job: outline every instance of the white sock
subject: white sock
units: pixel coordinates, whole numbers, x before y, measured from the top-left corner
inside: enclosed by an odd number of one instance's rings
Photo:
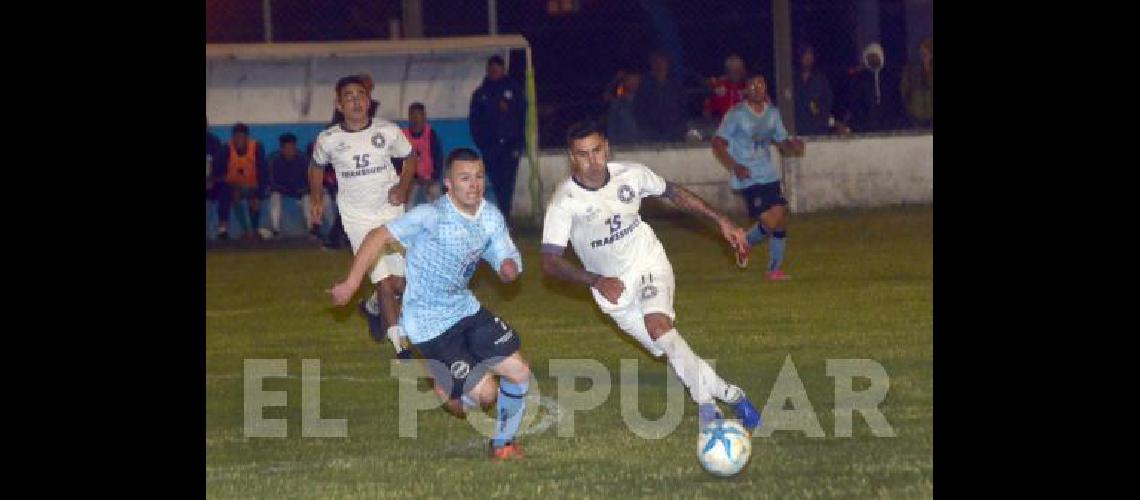
[[[397,325],[395,325],[388,328],[387,333],[387,337],[394,347],[396,352],[399,353],[404,350],[402,339],[403,333],[401,327]]]
[[[666,354],[669,364],[688,389],[693,400],[700,404],[713,403],[714,397],[727,402],[735,402],[739,397],[736,393],[742,393],[739,389],[726,383],[723,379],[719,377],[707,362],[695,354],[676,329],[672,329],[661,336],[655,342]]]

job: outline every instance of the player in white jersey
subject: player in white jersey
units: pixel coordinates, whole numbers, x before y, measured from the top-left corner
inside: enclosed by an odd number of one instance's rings
[[[356,75],[340,78],[336,84],[336,114],[332,125],[320,133],[314,146],[309,175],[311,220],[319,220],[323,211],[323,196],[322,179],[324,166],[332,164],[338,182],[337,206],[354,253],[358,252],[367,233],[404,213],[404,206],[413,181],[418,160],[405,136],[396,124],[372,117],[371,83]],[[375,298],[361,304],[361,310],[368,319],[372,336],[378,340],[385,334],[402,359],[411,355],[397,321],[399,314],[399,296],[404,287],[405,264],[399,248],[394,246],[387,249],[371,269],[370,278],[375,287]],[[401,173],[397,174],[392,160],[403,158],[404,162]]]
[[[675,283],[673,270],[661,244],[651,227],[640,218],[641,199],[647,196],[662,196],[686,212],[702,215],[716,223],[727,240],[738,251],[745,243],[744,231],[684,187],[666,181],[644,165],[638,163],[610,161],[608,143],[597,122],[587,121],[572,125],[567,135],[572,175],[557,186],[546,212],[542,241],[543,267],[545,273],[566,280],[589,286],[599,308],[614,319],[617,325],[641,344],[655,357],[663,355],[699,406],[699,420],[702,424],[721,417],[714,400],[719,399],[733,408],[737,417],[751,431],[761,424],[759,413],[739,387],[726,383],[707,362],[695,354],[674,327],[675,314],[673,303]],[[572,244],[585,269],[580,268],[562,257],[568,242]]]

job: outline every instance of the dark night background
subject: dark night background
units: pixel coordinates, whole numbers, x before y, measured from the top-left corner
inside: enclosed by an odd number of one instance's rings
[[[772,0],[577,0],[574,12],[551,15],[547,0],[498,0],[498,33],[524,35],[533,48],[540,121],[544,128],[559,126],[554,122],[573,121],[586,114],[604,114],[603,90],[620,68],[648,71],[648,52],[660,48],[682,62],[671,66],[684,78],[690,116],[699,116],[701,102],[707,92],[700,79],[723,74],[723,59],[734,52],[744,58],[750,73],[761,73],[774,83]],[[863,42],[877,40],[884,46],[888,65],[900,67],[914,57],[915,47],[909,47],[906,2],[929,4],[933,0],[791,0],[793,44],[810,43],[816,47],[817,67],[830,78],[838,102],[843,100],[848,71],[858,65]],[[344,0],[333,2],[314,0],[272,0],[273,42],[290,42],[389,39],[389,20],[402,18],[402,1]],[[264,41],[261,0],[211,0],[206,3],[206,43],[259,43]],[[487,1],[423,1],[424,37],[484,35],[488,32]],[[877,18],[877,35],[859,40],[860,8],[866,21],[868,8]],[[512,74],[522,80],[522,53],[511,64]],[[933,32],[928,20],[909,29],[929,36]]]

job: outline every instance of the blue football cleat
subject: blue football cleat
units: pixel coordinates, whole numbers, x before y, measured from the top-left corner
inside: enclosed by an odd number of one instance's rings
[[[698,425],[703,428],[704,426],[713,421],[722,419],[723,417],[715,403],[708,403],[704,404],[700,404],[698,408]]]
[[[747,397],[743,396],[737,403],[731,405],[737,417],[745,428],[752,434],[753,430],[761,425],[761,417],[758,411]]]

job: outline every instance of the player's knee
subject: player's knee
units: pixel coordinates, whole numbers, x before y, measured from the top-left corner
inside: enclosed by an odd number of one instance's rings
[[[528,381],[531,377],[532,373],[527,363],[520,360],[518,368],[504,378],[515,384],[520,384]]]
[[[388,276],[380,281],[377,285],[379,290],[382,294],[391,295],[396,293],[400,288],[396,282],[396,278],[393,276]]]
[[[673,328],[672,322],[669,317],[663,314],[650,314],[645,317],[645,326],[651,337],[655,340]]]

